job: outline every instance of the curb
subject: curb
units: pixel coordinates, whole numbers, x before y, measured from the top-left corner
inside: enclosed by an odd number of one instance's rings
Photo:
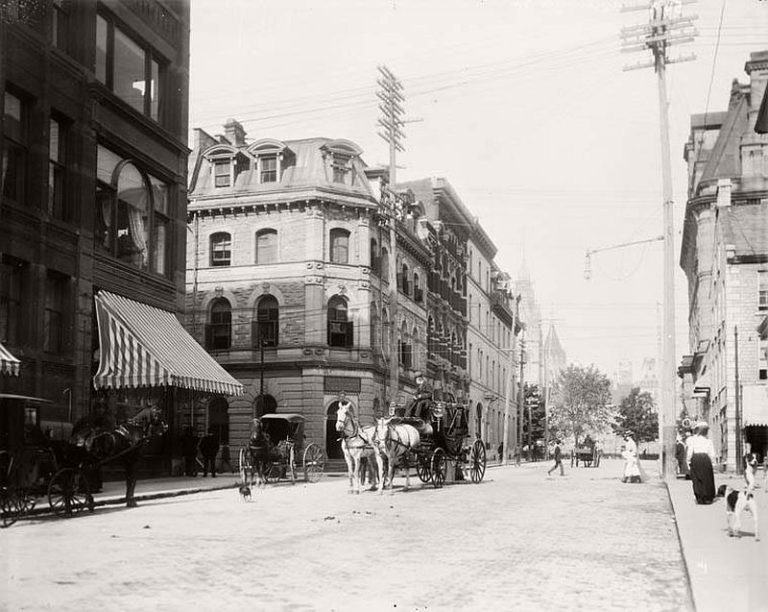
[[[669,484],[666,480],[662,480],[663,484],[667,493],[667,496],[673,517],[677,539],[681,554],[683,566],[686,578],[686,584],[688,596],[695,611],[697,608],[692,586],[692,582],[685,549],[679,527],[677,510],[670,489]]]

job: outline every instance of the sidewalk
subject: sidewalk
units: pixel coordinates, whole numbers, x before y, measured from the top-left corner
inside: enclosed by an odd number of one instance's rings
[[[768,511],[768,490],[765,482],[758,481],[758,487],[755,491],[761,523],[761,541],[755,541],[753,519],[748,513],[742,517],[743,537],[733,538],[727,536],[725,502],[721,497],[711,505],[696,505],[693,495],[691,482],[683,479],[677,479],[667,484],[678,530],[682,552],[687,566],[691,591],[697,612],[704,612],[728,610],[735,612],[768,612]],[[716,485],[727,484],[740,489],[744,484],[743,478],[728,474],[715,474]]]

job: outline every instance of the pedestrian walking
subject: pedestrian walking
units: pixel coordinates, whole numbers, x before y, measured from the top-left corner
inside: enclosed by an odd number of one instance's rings
[[[678,434],[676,439],[675,454],[677,465],[677,476],[687,477],[689,474],[686,454],[686,447],[683,435]]]
[[[694,496],[697,504],[710,504],[715,499],[716,493],[713,469],[713,463],[715,456],[712,442],[708,437],[709,425],[704,421],[700,421],[696,426],[688,448],[687,456],[691,477]]]
[[[503,443],[504,442],[500,443],[498,447],[498,451],[499,463],[503,465],[504,460],[503,451]]]
[[[624,435],[624,442],[622,454],[625,460],[622,482],[627,483],[639,483],[643,481],[637,449],[636,443],[633,437],[633,432],[627,431]]]
[[[209,469],[212,477],[216,478],[216,464],[215,460],[219,450],[219,442],[217,437],[215,434],[215,430],[212,426],[207,433],[201,440],[199,446],[200,451],[203,457],[203,477],[207,476]]]
[[[562,461],[562,453],[560,445],[561,441],[557,438],[554,443],[553,456],[555,464],[548,470],[547,474],[548,476],[559,467],[561,476],[564,476],[564,469]]]

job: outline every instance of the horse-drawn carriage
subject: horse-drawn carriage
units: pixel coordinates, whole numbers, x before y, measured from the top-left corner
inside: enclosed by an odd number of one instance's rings
[[[452,395],[446,394],[439,400],[422,386],[414,398],[406,405],[403,417],[393,419],[389,424],[406,424],[415,428],[419,434],[419,442],[413,449],[413,457],[417,475],[422,482],[431,483],[436,488],[442,487],[447,478],[449,463],[454,463],[458,480],[468,479],[475,483],[481,482],[485,473],[487,461],[485,446],[481,439],[470,440],[467,407],[457,402]],[[402,467],[406,469],[411,467],[410,453],[406,453]]]
[[[297,471],[297,461],[301,460],[301,469],[306,482],[316,483],[322,476],[326,460],[325,453],[315,442],[304,446],[304,417],[299,414],[265,414],[259,420],[266,436],[266,459],[263,466],[263,477],[266,482],[276,482],[281,479],[289,479],[295,484]],[[251,449],[247,443],[241,447],[239,453],[239,468],[242,481],[246,483],[256,467]]]
[[[119,460],[124,463],[126,478],[126,503],[130,506],[135,505],[133,498],[136,481],[136,465],[143,448],[151,438],[166,431],[167,427],[156,409],[145,408],[132,418],[117,426],[106,424],[93,417],[85,417],[72,427],[60,416],[58,440],[48,436],[42,431],[40,414],[51,402],[44,399],[18,395],[0,394],[0,513],[3,528],[9,526],[25,515],[31,513],[40,498],[47,498],[50,511],[60,516],[71,516],[85,510],[94,511],[94,500],[92,494],[99,468],[106,463]]]
[[[8,527],[25,515],[30,513],[41,498],[47,498],[51,511],[60,515],[70,516],[84,510],[93,511],[93,499],[88,479],[89,465],[87,454],[65,441],[52,439],[45,435],[41,427],[40,410],[52,403],[44,399],[20,395],[0,394],[0,515],[2,527]]]
[[[446,393],[439,400],[426,386],[424,380],[420,378],[418,391],[408,404],[388,418],[377,418],[374,426],[362,427],[349,402],[340,403],[337,413],[336,430],[341,433],[342,445],[349,469],[350,491],[359,493],[361,486],[361,471],[362,459],[369,461],[376,460],[379,468],[379,489],[383,491],[385,486],[391,487],[394,470],[397,466],[405,470],[407,487],[411,468],[415,468],[420,480],[437,488],[442,487],[448,476],[449,464],[453,463],[455,478],[479,483],[483,479],[487,463],[485,446],[481,439],[470,440],[467,408],[454,400],[453,396]]]
[[[595,442],[588,438],[574,448],[571,453],[571,467],[578,467],[580,460],[585,467],[599,467],[602,452],[597,446]]]

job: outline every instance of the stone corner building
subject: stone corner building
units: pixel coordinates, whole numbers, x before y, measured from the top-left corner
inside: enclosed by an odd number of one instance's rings
[[[768,341],[765,321],[768,314],[768,135],[757,133],[756,122],[768,79],[768,51],[753,52],[744,67],[750,82],[733,81],[727,111],[692,116],[690,137],[685,147],[685,158],[688,164],[689,182],[680,263],[688,279],[689,317],[689,354],[684,356],[677,373],[683,380],[683,403],[688,416],[707,420],[719,463],[729,470],[737,469],[740,455],[750,449],[764,459],[768,451]]]

